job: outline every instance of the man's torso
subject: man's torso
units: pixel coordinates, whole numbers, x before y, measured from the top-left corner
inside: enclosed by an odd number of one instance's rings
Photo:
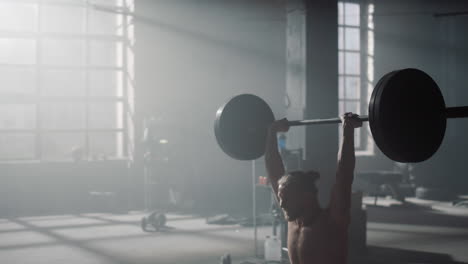
[[[328,210],[324,210],[311,224],[300,227],[294,222],[288,222],[288,246],[289,256],[292,264],[311,264],[315,263],[326,264],[334,264],[343,262],[343,259],[346,255],[346,249],[347,229],[340,228],[332,221]]]

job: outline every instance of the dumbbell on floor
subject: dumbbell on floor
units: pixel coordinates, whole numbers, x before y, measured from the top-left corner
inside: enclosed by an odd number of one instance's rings
[[[143,231],[147,232],[152,231],[147,227],[149,226],[154,227],[152,228],[156,231],[160,231],[159,230],[166,225],[166,221],[167,221],[165,214],[156,211],[147,216],[144,216],[141,220],[141,227]]]

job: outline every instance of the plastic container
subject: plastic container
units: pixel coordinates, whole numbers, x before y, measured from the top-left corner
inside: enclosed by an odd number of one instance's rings
[[[264,253],[265,259],[266,261],[270,261],[281,262],[281,241],[275,236],[266,236],[265,242],[264,245]]]

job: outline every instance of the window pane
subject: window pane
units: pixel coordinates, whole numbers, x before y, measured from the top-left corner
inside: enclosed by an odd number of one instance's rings
[[[94,34],[117,35],[122,35],[123,32],[122,27],[123,15],[113,13],[109,11],[93,9],[90,9],[89,16],[89,33]]]
[[[345,76],[345,95],[347,99],[360,99],[360,87],[361,89],[360,82],[360,78],[358,77],[351,77],[347,76],[346,78]]]
[[[344,108],[345,112],[352,112],[358,114],[360,114],[360,102],[358,101],[346,101]]]
[[[47,39],[42,42],[42,60],[44,64],[55,65],[61,65],[68,66],[70,65],[81,66],[85,64],[85,45],[84,40],[74,40],[52,39]]]
[[[0,63],[13,64],[35,64],[36,60],[36,40],[30,39],[0,39]]]
[[[362,142],[361,133],[362,135],[362,130],[360,129],[356,129],[355,134],[355,148],[362,148],[364,147]]]
[[[123,126],[122,122],[123,118],[123,103],[105,102],[94,102],[89,104],[89,128],[96,129],[111,129],[122,128]]]
[[[0,129],[34,129],[36,126],[36,105],[32,104],[2,104],[0,107]]]
[[[370,29],[374,29],[374,22],[373,18],[374,10],[374,4],[369,4],[368,7],[368,18],[367,16],[368,24],[368,28]]]
[[[108,6],[120,7],[123,6],[124,1],[131,2],[128,0],[93,0],[92,3],[97,5]]]
[[[338,85],[339,83],[339,99],[344,99],[345,96],[344,91],[344,84],[343,80],[344,78],[343,76],[339,76]]]
[[[339,100],[339,107],[338,114],[341,115],[345,113],[350,112],[357,114],[360,114],[361,110],[360,109],[361,106],[360,101],[346,100]]]
[[[86,87],[86,78],[84,70],[43,70],[41,77],[41,87],[42,95],[51,96],[84,96]]]
[[[31,32],[36,31],[37,9],[37,4],[15,3],[0,3],[0,31],[27,31]]]
[[[367,77],[369,82],[373,82],[374,80],[374,60],[372,56],[368,56],[367,59]]]
[[[359,4],[349,3],[344,3],[344,13],[345,11],[344,23],[347,25],[355,26],[359,26],[360,24],[360,15]]]
[[[118,71],[108,70],[102,70],[98,71],[93,71],[89,72],[89,92],[90,96],[122,96],[123,94],[122,90],[123,76],[122,72]]]
[[[355,147],[356,149],[361,148],[361,131],[360,129],[356,129],[355,132],[355,137],[354,135],[355,141]]]
[[[101,41],[90,41],[90,64],[96,66],[101,66],[122,67],[122,45],[121,43]]]
[[[41,1],[46,4],[52,4],[69,5],[75,5],[79,4],[79,2],[75,0],[33,0],[34,1]],[[31,0],[29,0],[30,2]]]
[[[345,52],[345,73],[348,74],[360,74],[360,54],[358,53]]]
[[[131,10],[134,11],[135,0],[123,0],[126,7],[127,7]]]
[[[344,52],[339,52],[339,74],[344,74]]]
[[[67,102],[60,102],[58,103],[52,102],[50,103],[45,103],[41,105],[41,109],[42,127],[48,129],[83,129],[85,126],[85,103]]]
[[[94,132],[89,134],[89,145],[91,158],[94,159],[111,158],[122,157],[123,137],[123,133],[119,132]]]
[[[35,155],[35,134],[0,134],[0,150],[0,159],[33,159]]]
[[[36,90],[36,70],[33,68],[22,68],[6,67],[2,67],[0,70],[0,93],[8,94],[13,95],[28,95],[33,94]]]
[[[343,11],[344,11],[343,8],[343,4],[344,3],[340,2],[338,4],[338,23],[339,25],[343,24],[344,20],[343,22],[343,14],[344,16]]]
[[[344,48],[343,43],[343,39],[344,35],[343,33],[343,29],[342,27],[338,27],[338,47],[341,51]]]
[[[41,9],[41,31],[48,32],[78,33],[84,33],[84,19],[85,9],[80,7],[71,6],[55,5],[43,5]]]
[[[360,29],[356,28],[345,28],[345,49],[350,50],[360,50]]]
[[[368,54],[373,55],[374,55],[374,31],[369,30],[368,33],[367,39],[368,43]]]
[[[339,108],[338,113],[340,116],[344,114],[345,112],[345,101],[343,100],[339,100]]]
[[[84,133],[44,133],[42,136],[41,149],[42,147],[42,158],[45,160],[72,160],[72,153],[74,149],[81,148],[84,155],[85,143],[85,137]]]

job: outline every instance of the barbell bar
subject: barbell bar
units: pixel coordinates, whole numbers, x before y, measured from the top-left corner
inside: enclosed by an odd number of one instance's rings
[[[318,119],[304,120],[300,120],[288,121],[288,125],[291,126],[295,126],[312,125],[331,124],[341,123],[342,122],[340,118],[330,118],[328,119]],[[364,122],[368,121],[368,116],[366,115],[361,115],[363,116],[359,116],[359,120],[363,121]]]
[[[320,119],[300,120],[288,121],[289,126],[297,126],[310,125],[331,124],[342,123],[342,122],[341,118],[330,118],[326,119]],[[447,107],[446,110],[446,118],[462,118],[467,117],[468,110],[468,106],[464,106],[460,107]],[[365,122],[369,121],[369,117],[366,115],[360,115],[358,119],[363,122]]]
[[[438,151],[445,133],[447,118],[461,118],[468,117],[468,106],[446,108],[442,94],[438,86],[430,76],[421,70],[409,68],[390,72],[382,77],[373,90],[368,108],[370,116],[360,116],[361,121],[369,121],[371,132],[377,147],[389,158],[398,162],[409,162],[413,163],[425,161]],[[217,110],[215,122],[215,135],[218,143],[223,151],[234,159],[243,160],[252,160],[261,157],[264,153],[266,141],[267,128],[276,119],[267,103],[259,97],[251,94],[242,94],[232,98]],[[289,126],[315,125],[341,123],[341,118],[330,118],[328,119],[318,119],[289,121]]]

